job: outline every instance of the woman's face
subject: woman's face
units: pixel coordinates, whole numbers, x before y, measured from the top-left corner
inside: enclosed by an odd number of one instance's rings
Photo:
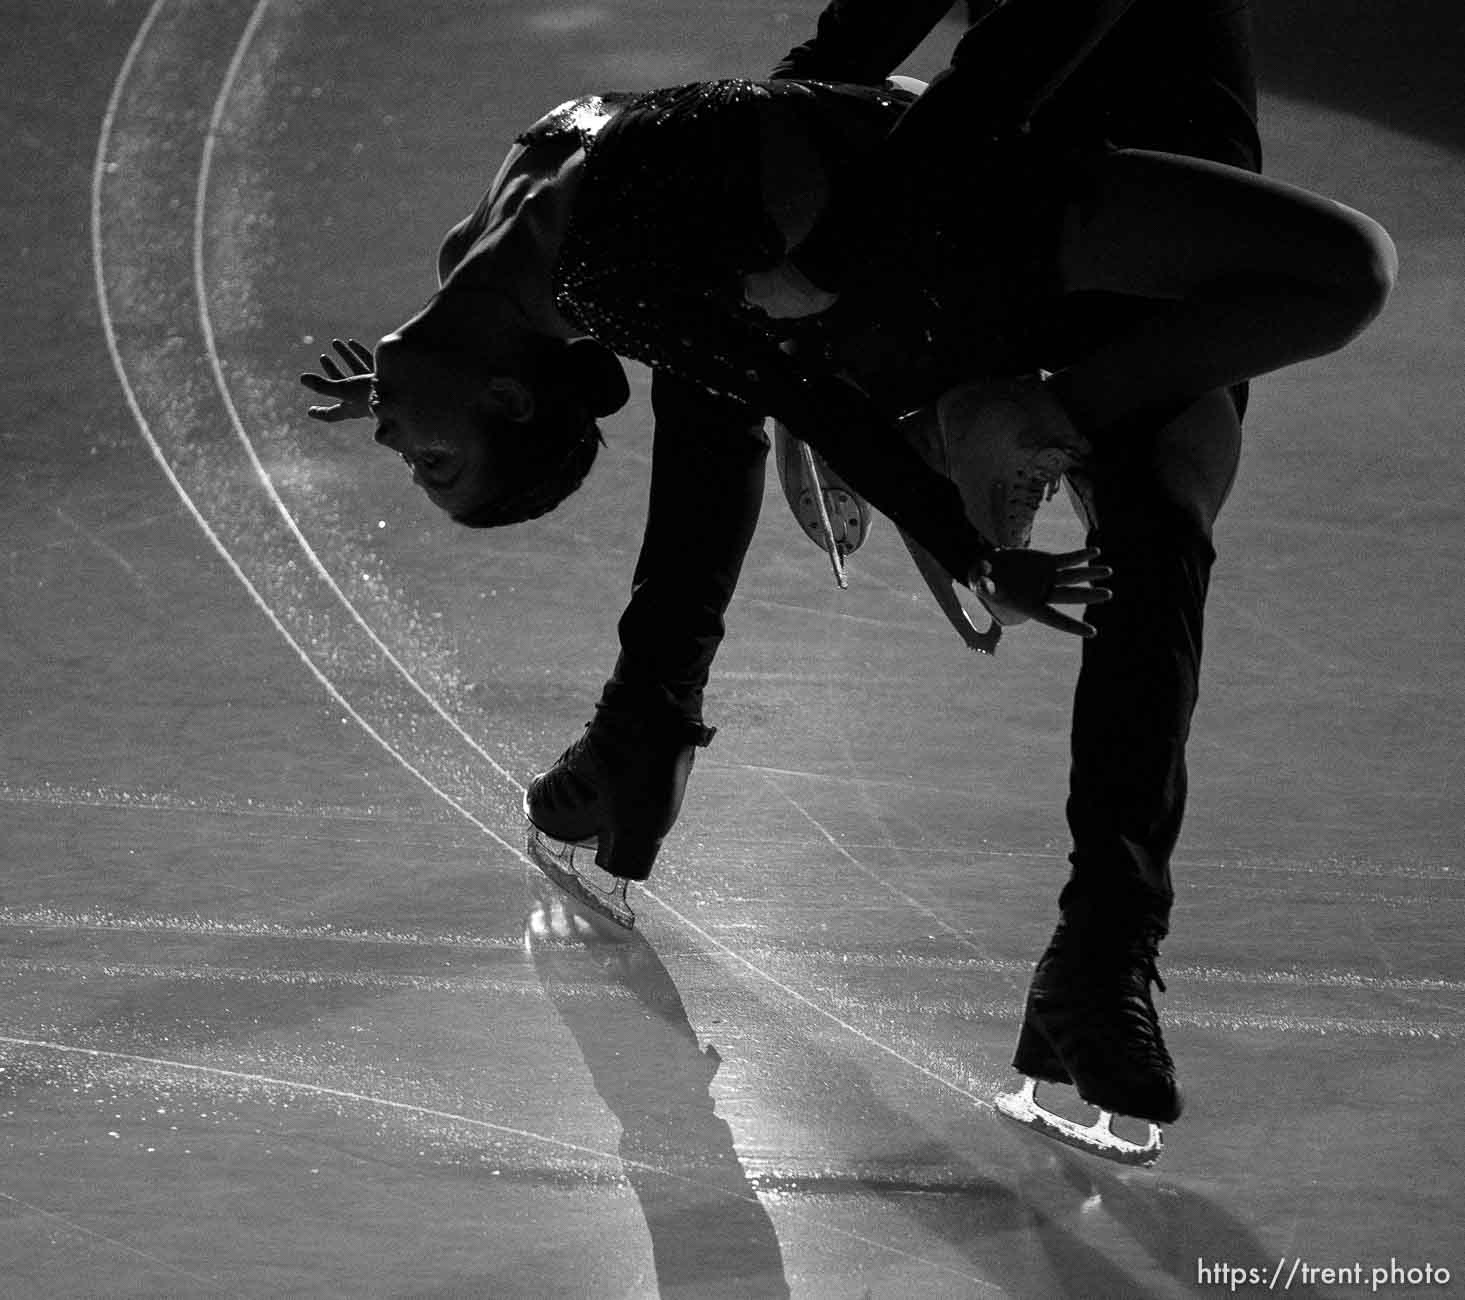
[[[492,470],[489,441],[485,434],[481,397],[483,386],[479,379],[465,376],[437,359],[403,348],[394,335],[388,335],[375,349],[376,373],[370,403],[377,425],[375,441],[397,452],[410,468],[413,481],[437,507],[453,515],[482,497],[484,477]]]

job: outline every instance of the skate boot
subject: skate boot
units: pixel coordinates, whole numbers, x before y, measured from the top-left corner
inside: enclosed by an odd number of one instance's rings
[[[524,796],[528,855],[551,880],[590,908],[627,929],[635,925],[634,913],[627,900],[628,882],[647,879],[663,839],[677,819],[697,749],[708,745],[715,730],[673,714],[638,713],[601,704],[585,731],[548,770],[532,779]]]
[[[1075,430],[1060,405],[1035,378],[971,383],[947,391],[937,402],[937,417],[947,473],[960,490],[969,519],[981,534],[999,548],[1026,548],[1030,543],[1035,517],[1041,505],[1056,492],[1063,475],[1091,451],[1088,444]]]
[[[1126,1164],[1151,1165],[1159,1158],[1163,1145],[1159,1125],[1179,1119],[1183,1105],[1150,991],[1151,983],[1165,990],[1156,966],[1158,937],[1151,931],[1126,936],[1061,922],[1034,973],[1013,1065],[1027,1078],[1019,1091],[997,1097],[998,1112],[1031,1128],[1096,1155]],[[1037,1084],[1073,1084],[1080,1098],[1101,1111],[1095,1124],[1084,1126],[1046,1109],[1036,1099]],[[1136,1143],[1112,1131],[1115,1114],[1148,1121],[1148,1139]]]
[[[1035,378],[970,383],[949,390],[937,401],[934,420],[929,412],[915,412],[901,420],[902,431],[914,450],[959,488],[968,520],[985,539],[998,548],[1026,548],[1030,543],[1036,515],[1042,504],[1056,493],[1061,482],[1089,453],[1089,445],[1073,428],[1062,409]],[[1003,628],[1026,620],[1026,616],[979,597],[990,625],[981,632],[958,597],[958,584],[916,539],[901,529],[901,537],[940,608],[966,645],[982,654],[994,654]]]

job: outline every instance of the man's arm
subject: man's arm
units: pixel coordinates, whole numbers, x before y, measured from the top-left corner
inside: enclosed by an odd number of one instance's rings
[[[984,129],[999,135],[1022,127],[1083,61],[1131,6],[1134,0],[1010,0],[966,32],[953,51],[950,67],[934,78],[923,101],[934,99],[935,107],[923,107],[922,112],[931,116],[954,111],[975,112]],[[904,120],[895,130],[909,130]]]
[[[952,6],[950,0],[909,0],[894,4],[887,0],[834,0],[821,12],[813,38],[791,49],[775,67],[772,77],[817,80],[876,86],[885,80],[920,44]]]
[[[989,0],[986,12],[973,20],[953,53],[950,67],[931,81],[942,109],[978,110],[979,120],[1000,129],[1025,123],[1125,13],[1134,0]],[[790,50],[774,69],[773,77],[879,84],[914,51],[950,7],[949,0],[833,0],[818,18],[814,37]],[[958,83],[955,90],[940,89],[954,79]]]
[[[852,178],[835,197],[823,219],[793,255],[799,270],[822,288],[838,290],[848,269],[862,261],[862,235],[880,223],[881,214],[871,206],[872,194],[918,192],[924,179],[980,158],[980,137],[995,141],[1017,135],[1031,117],[1096,47],[1134,0],[1009,0],[972,26],[957,45],[951,61],[869,157],[863,171],[868,183]],[[820,19],[821,30],[795,63],[802,77],[825,78],[821,58],[828,57],[832,66],[855,67],[848,45],[860,36],[874,40],[876,10],[891,18],[889,0],[836,0]],[[875,45],[882,55],[866,67],[880,67],[887,54],[903,49],[910,30],[903,19],[897,24],[902,40],[880,38]],[[918,3],[913,6],[923,19],[929,12]]]

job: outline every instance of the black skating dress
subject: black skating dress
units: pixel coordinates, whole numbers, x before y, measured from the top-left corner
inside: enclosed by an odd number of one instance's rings
[[[990,232],[955,249],[938,223],[892,231],[888,257],[863,286],[853,286],[827,323],[782,323],[745,304],[740,283],[745,273],[778,265],[786,253],[780,233],[763,210],[759,145],[760,116],[774,97],[799,106],[835,173],[887,130],[908,101],[884,90],[809,82],[721,80],[594,102],[613,117],[595,132],[581,132],[588,157],[554,279],[556,305],[567,320],[614,351],[776,417],[814,447],[858,492],[935,554],[954,577],[964,580],[988,547],[966,518],[958,491],[903,442],[893,420],[902,405],[931,400],[946,383],[1001,369],[1001,338],[1022,312],[1013,304],[1031,300],[1056,219],[1043,223],[1033,213],[1057,213],[1056,200],[1028,209],[1026,249],[991,243]],[[839,372],[880,369],[841,363],[840,346],[858,348],[884,308],[899,317],[917,300],[925,314],[919,327],[929,343],[919,384],[890,385],[889,376],[861,373],[859,387]],[[526,144],[576,127],[590,107],[588,99],[561,107],[520,138]],[[975,331],[951,324],[979,299],[983,321]],[[796,356],[786,348],[792,334],[802,335]],[[958,265],[965,277],[940,274]],[[909,364],[913,349],[897,349]],[[937,317],[953,327],[931,328]],[[958,280],[964,293],[947,295]]]

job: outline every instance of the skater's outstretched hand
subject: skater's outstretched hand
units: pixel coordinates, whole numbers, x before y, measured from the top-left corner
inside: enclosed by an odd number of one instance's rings
[[[323,374],[305,373],[300,376],[301,384],[316,394],[333,400],[333,404],[311,406],[306,413],[311,417],[328,423],[371,416],[371,392],[374,381],[374,358],[372,350],[355,339],[341,340],[333,340],[333,346],[341,361],[340,365],[326,353],[319,358]]]
[[[1109,567],[1093,563],[1100,555],[1096,547],[1058,554],[1026,549],[998,549],[991,553],[972,574],[971,586],[995,620],[1006,627],[1030,619],[1064,632],[1083,637],[1095,636],[1096,629],[1089,623],[1061,612],[1055,606],[1066,605],[1088,606],[1105,602],[1112,596],[1106,587],[1093,585],[1113,575]]]

